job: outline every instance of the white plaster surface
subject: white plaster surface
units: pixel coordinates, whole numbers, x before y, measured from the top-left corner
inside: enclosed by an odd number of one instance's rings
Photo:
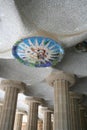
[[[43,0],[44,1],[38,0],[12,0],[0,0],[0,46],[0,57],[3,58],[13,58],[11,54],[11,50],[13,45],[16,41],[20,39],[32,35],[30,34],[34,35],[34,32],[38,32],[39,29],[46,37],[46,31],[49,35],[49,37],[53,38],[60,42],[64,47],[68,47],[72,46],[85,39],[86,39],[87,33],[87,13],[86,15],[87,9],[87,0],[62,0],[47,0],[49,1]]]
[[[11,49],[14,43],[15,42],[19,39],[26,34],[26,31],[23,23],[16,7],[14,1],[10,0],[4,0],[6,1],[0,0],[0,6],[1,4],[0,9],[0,51],[2,52],[6,50],[9,50],[10,47]]]
[[[11,52],[12,47],[15,42],[20,39],[29,36],[34,35],[34,31],[35,32],[42,34],[46,36],[46,35],[60,42],[62,46],[66,47],[65,48],[73,46],[79,42],[83,41],[83,40],[87,39],[87,0],[14,0],[0,0],[0,53],[0,77],[5,78],[23,81],[29,85],[30,91],[30,95],[38,96],[43,98],[47,100],[49,105],[49,106],[53,106],[53,88],[52,88],[43,80],[56,68],[41,69],[31,68],[23,65],[15,60],[7,60],[9,57],[9,59],[13,59]],[[68,48],[65,52],[65,54],[64,58],[61,63],[60,62],[57,66],[55,72],[59,69],[63,70],[67,72],[72,73],[80,77],[86,78],[87,81],[87,55],[85,52],[84,54],[75,52],[76,51],[72,48]],[[81,79],[81,84],[78,83],[74,88],[73,92],[74,91],[81,93],[87,94],[87,88],[86,86],[87,82]],[[78,90],[76,86],[78,86]],[[2,96],[1,92],[0,96]]]

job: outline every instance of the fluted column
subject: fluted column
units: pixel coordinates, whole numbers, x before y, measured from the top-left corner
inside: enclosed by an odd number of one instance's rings
[[[55,113],[51,114],[51,121],[52,125],[51,130],[54,130],[54,114]]]
[[[2,105],[0,105],[0,114],[1,116],[2,109]]]
[[[81,123],[80,127],[81,125],[81,130],[86,130],[86,126],[85,122],[86,124],[85,119],[85,107],[80,104],[79,105],[80,117],[80,125]]]
[[[85,113],[85,126],[86,130],[87,130],[87,113]]]
[[[52,110],[51,110],[46,107],[44,107],[43,109],[42,107],[43,113],[43,130],[51,130],[52,126],[51,121],[51,116]]]
[[[40,119],[38,119],[38,130],[43,130],[43,121]]]
[[[69,105],[70,103],[70,121],[71,119],[70,123],[71,121],[70,130],[76,130],[75,122],[76,124],[75,119],[75,114],[74,103],[73,92],[69,92],[70,100]]]
[[[37,98],[35,98],[31,97],[33,98],[28,97],[27,96],[26,101],[29,106],[28,120],[27,123],[27,130],[37,130],[37,124],[38,122],[37,123],[38,119],[38,105],[42,103],[43,103],[43,99]]]
[[[0,118],[1,120],[1,115],[3,106],[4,105],[0,103]]]
[[[71,130],[80,130],[81,129],[80,125],[80,121],[79,110],[79,100],[80,100],[82,96],[77,94],[73,92],[69,92],[70,98],[70,117],[71,123],[70,127],[71,125]]]
[[[1,82],[1,88],[5,90],[5,97],[2,111],[0,123],[0,130],[13,130],[14,124],[15,114],[17,101],[17,97],[19,92],[23,92],[26,86],[24,83],[18,81],[8,80],[4,80],[2,81]]]
[[[74,76],[72,75],[67,74],[61,71],[57,71],[59,72],[50,73],[52,74],[47,78],[48,83],[52,86],[54,87],[54,130],[70,130],[70,121],[69,117],[70,119],[69,103],[69,94],[68,90],[69,86],[73,85],[75,81]]]
[[[22,125],[23,115],[26,114],[26,111],[20,110],[19,109],[16,113],[15,119],[14,130],[21,130],[22,129]]]

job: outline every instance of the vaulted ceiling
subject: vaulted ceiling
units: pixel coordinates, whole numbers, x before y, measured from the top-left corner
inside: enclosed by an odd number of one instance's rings
[[[16,1],[8,0],[0,0],[0,12],[0,77],[10,79],[23,81],[28,84],[29,90],[29,95],[32,95],[41,97],[47,100],[49,106],[53,106],[53,88],[48,85],[45,80],[46,77],[53,71],[63,70],[70,73],[75,74],[77,78],[76,84],[71,88],[72,90],[86,95],[87,93],[87,85],[86,87],[87,81],[87,52],[78,53],[75,49],[75,45],[87,39],[87,0],[54,0],[21,0],[14,0]],[[60,45],[64,47],[65,52],[63,60],[53,68],[52,67],[46,68],[32,68],[24,65],[15,60],[11,53],[12,47],[16,41],[30,36],[42,36],[49,37],[55,40],[60,43]]]

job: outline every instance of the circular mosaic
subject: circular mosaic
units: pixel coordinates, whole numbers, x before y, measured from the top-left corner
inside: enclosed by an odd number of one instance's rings
[[[64,51],[62,47],[56,42],[53,40],[49,38],[39,37],[28,37],[30,38],[26,38],[19,41],[14,45],[12,50],[13,56],[21,62],[25,64],[25,65],[37,67],[47,67],[56,65],[59,61],[60,62],[63,57],[64,53]]]

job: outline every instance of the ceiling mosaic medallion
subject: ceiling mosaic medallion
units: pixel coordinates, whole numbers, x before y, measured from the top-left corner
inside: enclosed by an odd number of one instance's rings
[[[17,59],[22,63],[28,66],[41,67],[47,67],[56,65],[59,61],[60,62],[63,57],[64,53],[64,51],[62,47],[56,42],[53,40],[49,38],[41,37],[28,37],[30,38],[26,38],[19,41],[14,45],[12,50],[13,56]]]
[[[86,41],[82,41],[84,42],[78,43],[75,47],[76,51],[79,52],[87,52],[87,39]]]

